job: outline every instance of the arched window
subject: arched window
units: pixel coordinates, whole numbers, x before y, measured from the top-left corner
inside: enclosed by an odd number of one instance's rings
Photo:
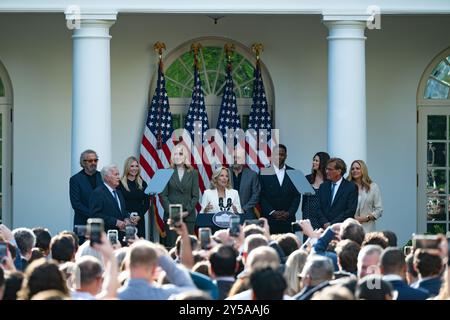
[[[242,128],[246,131],[248,124],[248,118],[252,102],[253,74],[255,63],[255,58],[250,49],[239,43],[229,39],[213,37],[207,37],[190,40],[169,53],[165,58],[165,69],[166,87],[169,98],[174,128],[184,127],[184,118],[187,113],[193,88],[193,56],[190,50],[192,43],[199,43],[203,46],[199,54],[199,69],[205,96],[206,109],[211,128],[215,128],[219,112],[225,77],[225,67],[226,63],[224,51],[224,43],[232,43],[236,46],[232,58],[234,87],[237,100],[237,105],[241,120]],[[272,80],[262,62],[262,74],[269,106],[269,111],[273,117],[274,100]],[[156,77],[153,77],[150,94],[152,97],[154,89]]]
[[[0,77],[0,97],[4,97],[5,95],[5,90],[2,79]]]
[[[425,70],[422,77],[417,94],[418,114],[418,216],[418,232],[445,233],[450,230],[450,121],[450,47],[435,57]]]

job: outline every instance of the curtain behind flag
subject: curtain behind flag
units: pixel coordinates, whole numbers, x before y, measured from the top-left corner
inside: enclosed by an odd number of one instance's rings
[[[146,121],[140,149],[140,161],[142,178],[148,183],[158,169],[168,168],[170,165],[171,151],[174,145],[171,138],[173,130],[172,123],[172,116],[170,110],[169,101],[165,86],[165,82],[161,60],[158,67],[158,74],[157,85],[152,99],[150,105]],[[154,205],[153,209],[155,214],[155,219],[161,236],[165,237],[164,226],[164,211],[162,206],[160,197],[158,196],[153,201]]]

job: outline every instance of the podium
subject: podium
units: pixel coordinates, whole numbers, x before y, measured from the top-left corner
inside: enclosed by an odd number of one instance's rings
[[[216,223],[213,218],[216,214],[216,219],[218,214],[224,213],[225,212],[220,212],[218,213],[201,213],[197,214],[195,226],[195,229],[206,227],[211,228],[212,233],[216,232],[217,230],[224,229],[228,228],[228,223],[221,226]],[[240,218],[240,223],[242,226],[245,221],[246,220],[250,220],[255,219],[253,214],[251,213],[244,213],[242,214],[237,214]]]

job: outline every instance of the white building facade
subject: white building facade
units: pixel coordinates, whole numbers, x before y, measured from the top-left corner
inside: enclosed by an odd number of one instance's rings
[[[100,158],[99,168],[112,162],[121,166],[128,155],[138,155],[148,105],[157,66],[157,56],[152,48],[155,41],[164,41],[168,50],[163,55],[167,68],[186,52],[193,41],[217,47],[226,42],[236,43],[238,54],[253,63],[251,45],[256,42],[264,44],[263,70],[275,127],[280,129],[280,139],[288,148],[288,164],[306,172],[310,170],[312,157],[316,151],[326,151],[345,160],[348,166],[354,158],[366,160],[371,177],[380,185],[385,213],[377,223],[377,229],[397,232],[401,246],[416,232],[449,231],[449,193],[450,103],[449,99],[450,59],[450,3],[446,1],[391,1],[292,1],[232,1],[213,5],[206,1],[167,1],[153,4],[147,1],[78,1],[77,7],[70,7],[73,2],[36,1],[5,0],[0,3],[0,80],[1,144],[1,205],[3,222],[11,226],[46,226],[53,232],[72,228],[73,213],[69,201],[69,177],[80,169],[78,162],[80,152],[88,148],[96,149]],[[170,97],[173,113],[182,115],[187,112],[186,98]],[[212,88],[206,99],[209,115],[216,115],[217,93]],[[248,113],[248,100],[243,92],[237,106],[242,114]]]

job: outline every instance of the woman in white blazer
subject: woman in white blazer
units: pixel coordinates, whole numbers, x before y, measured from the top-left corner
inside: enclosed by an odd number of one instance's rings
[[[351,169],[348,179],[349,181],[353,181],[358,187],[359,192],[357,209],[354,218],[360,222],[366,232],[370,232],[375,231],[375,221],[379,219],[382,216],[383,210],[380,190],[377,184],[370,179],[367,166],[363,160],[356,160],[352,162]]]
[[[213,173],[210,183],[210,189],[206,189],[202,197],[202,203],[200,213],[214,213],[222,211],[228,211],[236,213],[242,213],[238,191],[234,189],[232,189],[231,184],[229,170],[226,168],[221,167]]]

